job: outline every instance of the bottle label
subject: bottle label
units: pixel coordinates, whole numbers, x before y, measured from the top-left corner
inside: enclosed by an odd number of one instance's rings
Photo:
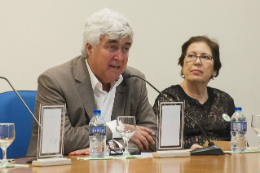
[[[231,131],[247,131],[247,123],[245,122],[232,122],[231,125]]]
[[[90,129],[90,136],[95,136],[106,135],[106,126],[91,126]]]

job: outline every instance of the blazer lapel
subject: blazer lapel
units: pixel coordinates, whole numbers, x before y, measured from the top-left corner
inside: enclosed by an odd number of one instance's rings
[[[90,120],[93,116],[93,112],[95,108],[94,94],[93,91],[90,79],[88,70],[86,64],[85,58],[81,57],[80,57],[76,63],[75,66],[75,76],[76,88],[80,97],[82,101],[82,103],[89,118]]]
[[[117,86],[114,100],[113,109],[112,113],[111,120],[116,120],[117,116],[124,116],[126,100],[126,87],[120,84],[121,85]],[[122,82],[123,84],[123,81]]]

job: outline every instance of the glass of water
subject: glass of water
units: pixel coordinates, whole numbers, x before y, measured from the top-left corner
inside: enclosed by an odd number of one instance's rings
[[[15,127],[14,123],[0,123],[0,146],[2,149],[3,155],[3,159],[1,163],[0,164],[0,168],[12,167],[10,166],[13,164],[9,164],[6,155],[7,157],[7,148],[11,145],[15,138]]]
[[[135,117],[133,116],[118,116],[117,118],[117,122],[116,122],[117,127],[116,128],[118,133],[120,134],[124,141],[124,149],[125,149],[123,153],[123,157],[127,157],[131,156],[131,155],[128,150],[128,142],[129,140],[135,132],[136,128],[136,124]]]
[[[260,115],[252,115],[251,126],[254,131],[255,131],[258,136],[259,140],[259,145],[258,149],[260,152]]]

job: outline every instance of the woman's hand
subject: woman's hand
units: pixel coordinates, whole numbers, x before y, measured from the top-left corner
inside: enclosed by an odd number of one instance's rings
[[[189,148],[192,150],[196,149],[197,148],[204,148],[198,144],[194,144]]]

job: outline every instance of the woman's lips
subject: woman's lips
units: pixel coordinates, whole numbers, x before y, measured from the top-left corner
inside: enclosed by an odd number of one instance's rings
[[[192,70],[191,72],[194,74],[201,74],[203,72],[199,70]]]

